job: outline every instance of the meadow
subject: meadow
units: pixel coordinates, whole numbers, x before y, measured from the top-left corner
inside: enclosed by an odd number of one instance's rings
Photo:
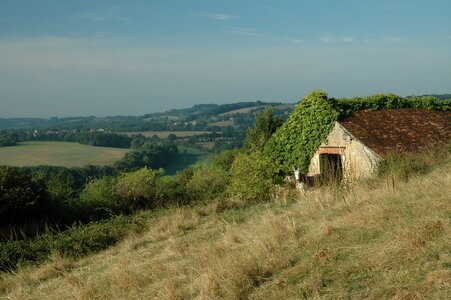
[[[126,149],[105,147],[96,147],[70,142],[36,141],[31,142],[22,142],[16,146],[0,148],[0,165],[21,166],[29,166],[46,165],[72,167],[79,167],[90,164],[93,165],[110,165],[116,161],[121,159],[130,149]]]
[[[231,199],[226,202],[216,200],[204,205],[180,207],[140,214],[145,220],[140,233],[132,232],[119,244],[97,254],[76,260],[54,255],[50,261],[38,267],[24,267],[11,274],[0,274],[0,298],[11,299],[259,299],[447,299],[451,296],[449,195],[451,191],[451,166],[449,160],[427,175],[415,175],[406,180],[394,175],[357,183],[338,190],[333,187],[326,187],[302,194],[290,189],[281,189],[269,202],[250,204]]]

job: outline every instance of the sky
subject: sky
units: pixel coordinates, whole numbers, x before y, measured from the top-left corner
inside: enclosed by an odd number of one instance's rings
[[[282,1],[260,0],[129,0],[125,1],[113,0],[0,0],[0,117],[23,117],[135,115],[187,107],[202,103],[228,103],[240,101],[270,101],[297,102],[311,89],[322,89],[332,97],[347,97],[371,95],[377,93],[395,93],[401,96],[451,92],[451,1],[447,0],[320,0],[314,1],[292,0]]]

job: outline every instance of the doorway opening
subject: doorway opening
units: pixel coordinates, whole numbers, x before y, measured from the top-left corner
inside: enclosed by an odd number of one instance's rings
[[[327,184],[331,183],[335,183],[339,184],[343,177],[343,173],[342,160],[341,155],[337,154],[320,154],[319,158],[320,162],[320,176],[321,182]]]

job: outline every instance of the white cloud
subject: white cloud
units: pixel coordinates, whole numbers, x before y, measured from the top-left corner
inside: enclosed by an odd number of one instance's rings
[[[230,29],[230,31],[233,33],[246,36],[258,36],[258,35],[255,29],[250,28],[245,28],[235,27]]]
[[[323,37],[319,37],[320,41],[322,41],[324,43],[334,43],[335,41],[335,39],[329,36],[321,36]]]
[[[46,37],[30,39],[0,39],[0,99],[12,105],[3,105],[0,114],[12,116],[16,115],[76,115],[135,114],[214,101],[225,102],[234,99],[300,99],[310,88],[323,88],[335,96],[352,96],[384,91],[399,91],[406,94],[419,93],[423,90],[444,90],[449,82],[450,61],[448,48],[435,48],[424,44],[417,47],[395,47],[391,44],[380,43],[382,36],[371,37],[374,41],[357,47],[343,46],[342,38],[329,34],[336,42],[323,48],[308,40],[301,44],[275,42],[261,46],[218,48],[206,48],[197,44],[177,43],[159,44],[123,38],[119,39],[94,37],[85,39],[61,37]],[[250,28],[227,28],[241,33],[261,36],[258,31]],[[364,36],[355,39],[364,42]],[[362,71],[369,75],[362,78]]]
[[[226,21],[238,18],[238,16],[230,14],[222,13],[195,13],[197,14],[192,14],[195,16],[207,18],[219,21]]]
[[[117,21],[125,23],[131,23],[131,20],[128,18],[114,14],[110,12],[85,12],[87,13],[82,13],[78,15],[81,18],[89,20],[94,22],[113,21]]]
[[[261,5],[262,8],[273,12],[279,12],[280,10],[281,9],[273,7],[266,5]]]
[[[347,43],[353,43],[355,40],[356,39],[352,36],[346,36],[345,38],[344,36],[342,40]]]
[[[88,20],[95,22],[114,21],[126,23],[133,23],[129,18],[125,16],[128,11],[129,14],[131,10],[136,10],[138,7],[126,6],[117,5],[101,10],[97,10],[84,12],[80,13],[75,16],[76,18],[80,18]]]

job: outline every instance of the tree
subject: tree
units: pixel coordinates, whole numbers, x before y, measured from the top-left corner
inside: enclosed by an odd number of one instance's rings
[[[250,150],[258,149],[262,149],[271,136],[283,123],[281,117],[274,118],[273,113],[272,107],[268,106],[263,112],[255,114],[254,126],[249,130],[246,138],[245,147]]]
[[[139,148],[129,152],[125,154],[123,159],[115,163],[116,168],[120,170],[135,170],[144,167],[149,167],[153,169],[156,169],[164,167],[171,163],[174,158],[178,153],[178,149],[176,145],[171,143],[160,143],[144,142]]]
[[[7,146],[11,146],[16,145],[19,139],[19,135],[17,133],[1,132],[0,133],[0,147]]]
[[[40,214],[40,210],[44,208],[48,202],[48,195],[45,184],[42,180],[33,181],[30,175],[19,172],[17,168],[9,167],[0,167],[0,223],[20,222],[32,217],[38,217]]]

